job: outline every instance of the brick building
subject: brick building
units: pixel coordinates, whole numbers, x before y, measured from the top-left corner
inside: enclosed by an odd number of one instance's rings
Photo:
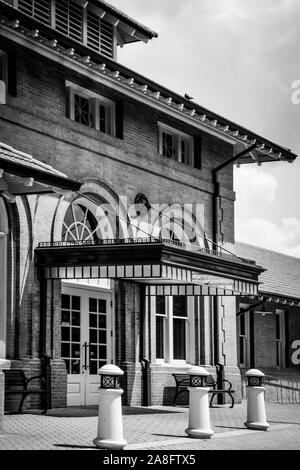
[[[117,62],[117,49],[132,42],[153,40],[158,34],[101,0],[0,0],[0,128],[1,142],[31,155],[81,183],[81,188],[67,192],[59,190],[44,194],[18,194],[14,203],[4,198],[1,204],[1,221],[5,221],[10,244],[2,248],[1,255],[6,267],[1,285],[7,302],[1,306],[2,342],[2,356],[8,359],[10,367],[19,367],[33,373],[39,370],[46,354],[50,359],[52,407],[97,403],[98,368],[108,362],[115,362],[124,370],[124,403],[131,405],[145,403],[169,403],[175,390],[171,372],[187,370],[191,364],[203,364],[214,373],[214,363],[222,363],[239,396],[241,382],[236,353],[236,295],[257,295],[259,275],[264,270],[253,261],[229,253],[224,246],[234,242],[234,216],[233,165],[287,160],[292,163],[296,157],[292,152],[194,103]],[[145,364],[151,364],[151,387],[146,383]]]
[[[272,371],[286,369],[299,369],[300,355],[300,259],[262,248],[242,243],[236,243],[235,251],[238,256],[248,257],[254,260],[267,270],[260,276],[259,296],[254,298],[248,297],[237,297],[237,329],[238,361],[241,368],[256,367],[265,371]]]

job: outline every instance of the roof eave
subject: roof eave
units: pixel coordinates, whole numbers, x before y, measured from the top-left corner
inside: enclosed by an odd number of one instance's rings
[[[49,186],[57,188],[64,190],[73,191],[78,191],[82,184],[81,182],[58,175],[53,174],[49,172],[30,167],[29,165],[21,164],[14,162],[9,161],[0,157],[0,168],[4,170],[4,172],[23,178],[32,177],[38,183]]]
[[[159,37],[157,33],[139,22],[135,20],[120,10],[116,8],[102,0],[90,0],[90,3],[102,9],[113,16],[114,16],[130,26],[134,27],[136,29],[141,33],[145,35],[150,39]]]

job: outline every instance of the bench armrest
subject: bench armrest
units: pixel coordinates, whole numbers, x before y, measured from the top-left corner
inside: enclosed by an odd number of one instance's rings
[[[27,388],[28,383],[32,381],[32,380],[39,379],[41,380],[41,382],[45,387],[46,389],[47,384],[45,379],[40,375],[35,376],[31,377],[28,379],[26,379],[26,390]]]
[[[232,383],[228,380],[224,379],[223,378],[222,383],[228,383],[229,385],[229,387],[227,388],[224,387],[224,389],[229,390],[233,389],[232,388]]]

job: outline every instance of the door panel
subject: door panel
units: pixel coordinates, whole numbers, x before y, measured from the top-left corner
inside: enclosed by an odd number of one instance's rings
[[[88,372],[85,383],[86,389],[86,404],[98,404],[98,394],[99,382],[98,369],[111,361],[108,344],[110,331],[110,317],[109,313],[110,307],[110,300],[109,296],[96,296],[94,293],[88,297],[88,308],[89,326],[88,330],[89,350],[89,359]]]
[[[104,365],[111,362],[111,293],[107,293],[100,291],[92,291],[82,288],[74,288],[63,286],[62,293],[61,328],[61,356],[65,360],[68,375],[67,390],[67,406],[98,404],[98,400],[99,378],[98,369]]]
[[[62,305],[61,316],[61,357],[65,360],[68,377],[67,392],[67,405],[74,405],[81,404],[81,400],[80,397],[82,393],[81,366],[82,361],[81,352],[81,342],[80,338],[81,334],[81,298],[77,295],[62,294],[61,305]]]

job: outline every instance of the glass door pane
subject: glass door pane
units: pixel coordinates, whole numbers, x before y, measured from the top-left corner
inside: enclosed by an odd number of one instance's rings
[[[61,356],[65,361],[68,374],[80,374],[81,370],[80,343],[80,327],[81,323],[80,314],[80,297],[70,295],[62,294],[61,326]]]
[[[89,334],[90,352],[89,350],[90,358],[90,374],[98,374],[98,369],[107,363],[107,299],[102,299],[90,297],[89,300]]]

